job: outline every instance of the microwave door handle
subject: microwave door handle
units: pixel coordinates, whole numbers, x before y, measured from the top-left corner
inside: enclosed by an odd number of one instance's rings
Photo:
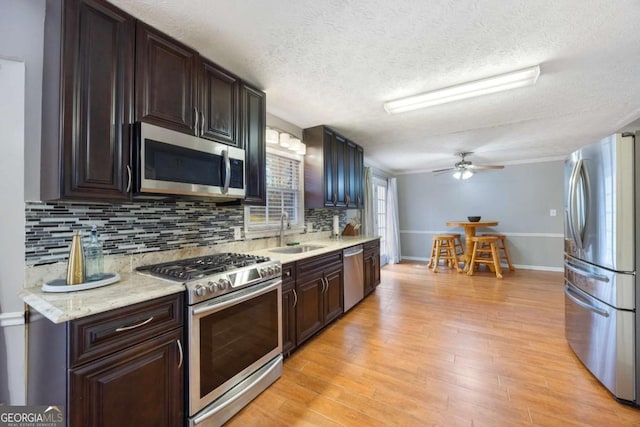
[[[222,152],[223,156],[224,164],[225,171],[224,184],[222,191],[222,194],[227,194],[229,189],[231,176],[231,171],[229,154],[228,150],[223,150]]]

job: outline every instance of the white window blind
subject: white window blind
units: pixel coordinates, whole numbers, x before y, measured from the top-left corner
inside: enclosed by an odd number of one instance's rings
[[[282,212],[286,211],[289,216],[289,223],[292,228],[303,225],[301,178],[301,161],[287,156],[277,154],[273,152],[267,152],[266,161],[267,202],[265,207],[253,206],[248,208],[246,219],[247,230],[256,231],[260,230],[279,229]]]

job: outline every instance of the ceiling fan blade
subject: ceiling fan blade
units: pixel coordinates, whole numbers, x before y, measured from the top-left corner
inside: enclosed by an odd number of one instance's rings
[[[448,168],[436,170],[433,170],[432,173],[438,173],[443,172],[452,171],[456,169],[455,167],[451,167],[453,168]]]
[[[494,169],[502,169],[505,167],[502,165],[469,165],[468,167],[471,169],[479,170]]]

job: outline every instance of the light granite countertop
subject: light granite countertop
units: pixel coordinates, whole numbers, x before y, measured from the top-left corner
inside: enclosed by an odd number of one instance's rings
[[[66,293],[50,293],[42,291],[41,287],[46,281],[65,276],[66,262],[29,268],[25,271],[25,288],[19,293],[24,302],[53,322],[60,323],[127,306],[160,297],[184,291],[184,285],[173,282],[136,273],[134,268],[141,265],[158,263],[221,252],[239,252],[269,257],[284,264],[320,255],[378,239],[380,237],[344,237],[333,239],[317,235],[309,235],[299,239],[300,244],[318,245],[322,248],[302,253],[292,254],[284,254],[273,252],[276,240],[239,242],[226,245],[136,255],[105,258],[105,271],[118,272],[121,278],[119,282],[99,288]]]

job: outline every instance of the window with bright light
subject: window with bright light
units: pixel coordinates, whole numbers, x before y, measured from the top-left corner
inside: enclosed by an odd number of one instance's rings
[[[378,236],[380,236],[381,263],[382,265],[386,264],[387,256],[386,249],[387,233],[386,229],[387,207],[387,192],[386,181],[381,180],[374,178],[373,192],[374,194],[374,227]]]
[[[289,229],[298,232],[304,228],[303,173],[303,162],[301,157],[297,155],[270,149],[268,147],[266,157],[266,175],[267,197],[266,206],[251,206],[245,208],[245,233],[254,236],[260,235],[264,236],[275,235],[280,229],[280,223],[283,212],[288,214]]]

